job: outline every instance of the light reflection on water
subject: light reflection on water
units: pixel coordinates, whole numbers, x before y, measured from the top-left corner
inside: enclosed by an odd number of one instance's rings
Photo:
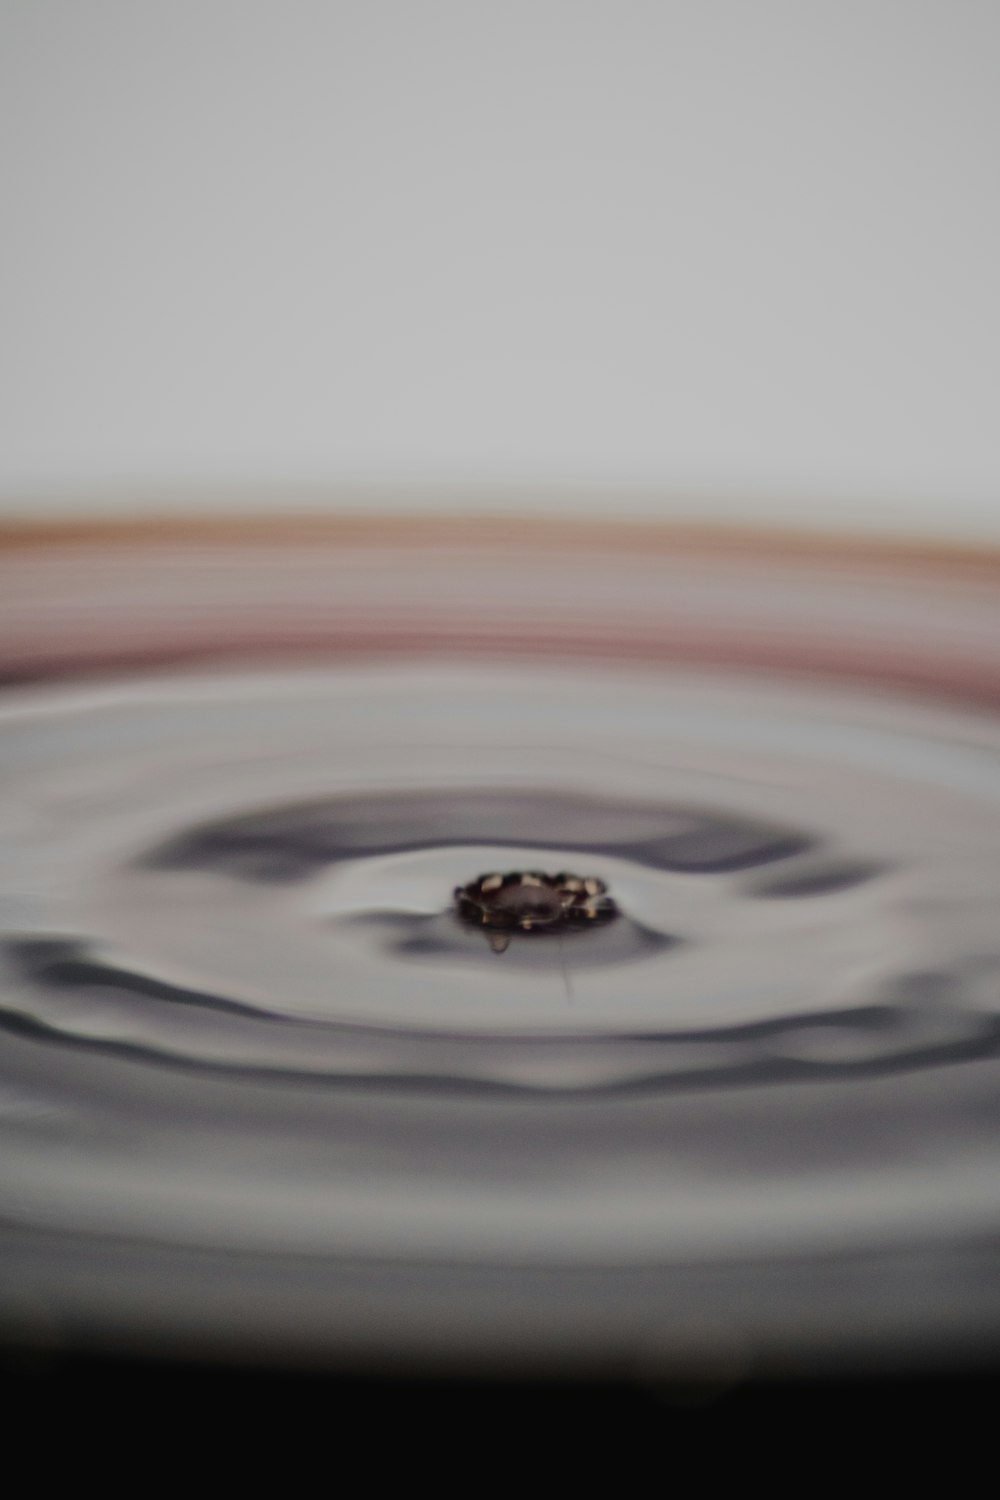
[[[882,691],[793,668],[698,661],[573,661],[541,648],[517,665],[498,650],[466,662],[438,642],[430,659],[401,663],[396,652],[278,668],[253,659],[12,688],[0,702],[0,941],[0,1173],[8,1283],[53,1309],[75,1338],[118,1333],[238,1340],[252,1302],[256,1337],[265,1348],[363,1355],[688,1357],[719,1339],[760,1359],[961,1346],[996,1333],[1000,1042],[1000,722],[989,712],[913,694],[890,674]],[[453,890],[486,870],[536,869],[592,873],[610,885],[620,916],[592,930],[516,935],[502,955],[455,914]],[[871,580],[865,608],[883,608],[884,638],[906,633]],[[652,615],[679,605],[667,574]],[[842,590],[845,619],[857,620],[857,581]]]

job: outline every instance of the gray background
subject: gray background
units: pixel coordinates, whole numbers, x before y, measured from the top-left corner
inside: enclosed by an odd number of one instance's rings
[[[0,151],[2,155],[0,509],[7,514],[282,506],[538,508],[749,520],[996,538],[1000,533],[1000,446],[997,441],[1000,229],[997,188],[999,6],[972,0],[327,0],[5,0],[0,7]]]

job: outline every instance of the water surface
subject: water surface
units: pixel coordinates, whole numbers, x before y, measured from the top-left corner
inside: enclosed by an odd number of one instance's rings
[[[467,660],[438,648],[420,659],[210,662],[14,687],[0,699],[0,1198],[8,1323],[55,1322],[66,1338],[226,1342],[340,1358],[594,1358],[681,1363],[715,1355],[811,1361],[991,1347],[1000,1321],[996,1244],[1000,1221],[1000,721],[978,703],[761,665],[635,660]],[[502,955],[456,914],[453,890],[486,870],[571,870],[606,880],[620,914],[607,926],[514,937]]]

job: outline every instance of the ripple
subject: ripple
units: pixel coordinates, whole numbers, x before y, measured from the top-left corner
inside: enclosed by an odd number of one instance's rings
[[[307,1255],[325,1264],[530,1265],[576,1274],[741,1262],[755,1255],[800,1266],[820,1252],[869,1253],[873,1244],[932,1243],[946,1215],[952,1240],[964,1245],[1000,1227],[989,1183],[1000,1138],[995,1096],[1000,1040],[1000,963],[995,916],[1000,884],[1000,726],[984,715],[777,677],[675,668],[582,669],[567,664],[530,670],[439,665],[184,673],[105,686],[19,690],[0,709],[0,766],[17,790],[0,807],[0,1097],[46,1100],[44,1130],[0,1115],[9,1234],[25,1247],[38,1235],[265,1257]],[[500,953],[456,911],[453,892],[485,870],[577,870],[608,884],[616,919],[522,935]]]

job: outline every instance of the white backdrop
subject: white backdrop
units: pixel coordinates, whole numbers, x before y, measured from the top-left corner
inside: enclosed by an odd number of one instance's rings
[[[196,505],[564,506],[1000,537],[998,186],[1000,5],[988,0],[1,0],[0,150],[2,154],[0,504],[7,514]]]

